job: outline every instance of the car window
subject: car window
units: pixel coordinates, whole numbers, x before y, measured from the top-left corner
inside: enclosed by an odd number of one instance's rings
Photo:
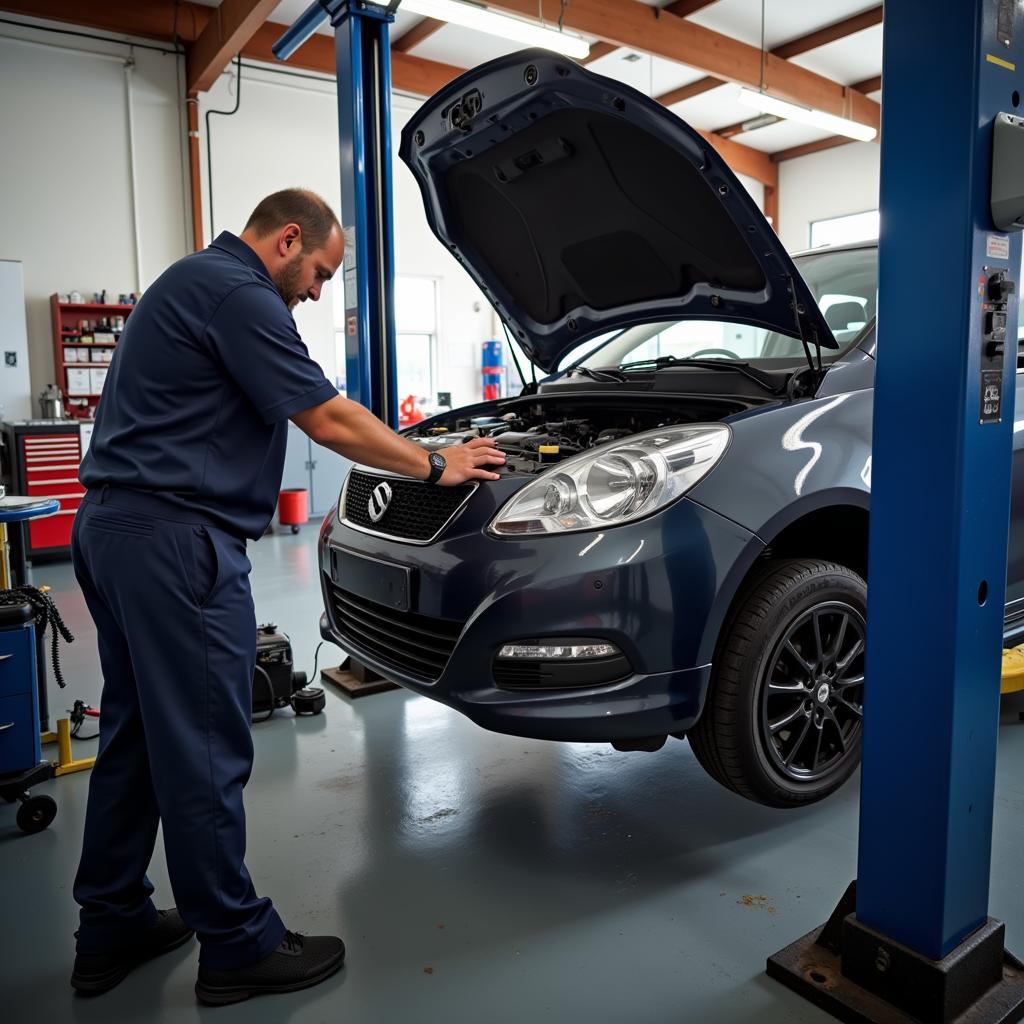
[[[766,329],[724,321],[684,320],[675,323],[647,324],[627,329],[582,361],[585,366],[606,366],[670,356],[678,358],[765,359],[803,359],[803,348],[801,340]],[[795,262],[842,350],[855,340],[874,318],[877,306],[877,248],[868,247],[861,249],[825,251],[798,257]],[[836,358],[837,351],[824,351],[823,359]],[[579,349],[565,364],[579,360]]]

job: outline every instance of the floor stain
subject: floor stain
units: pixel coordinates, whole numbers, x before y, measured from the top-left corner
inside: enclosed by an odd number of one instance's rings
[[[330,791],[343,792],[360,786],[365,784],[365,775],[360,774],[325,778],[318,780],[317,784],[319,788]]]
[[[421,824],[429,824],[455,815],[459,813],[457,809],[453,808],[443,808],[430,815],[417,820]]]
[[[773,914],[777,913],[777,908],[769,903],[768,897],[763,895],[751,895],[747,894],[740,897],[736,902],[741,905],[766,910],[769,914]]]

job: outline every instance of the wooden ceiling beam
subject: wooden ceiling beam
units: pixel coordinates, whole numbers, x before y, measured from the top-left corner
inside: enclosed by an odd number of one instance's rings
[[[619,49],[619,47],[614,44],[603,41],[598,41],[591,45],[589,54],[579,62],[584,65],[588,64]]]
[[[866,94],[881,90],[882,84],[882,80],[881,75],[877,75],[854,84],[850,87],[857,91]]]
[[[773,48],[771,53],[786,60],[882,23],[883,6],[879,5],[842,20]]]
[[[689,84],[669,91],[654,98],[665,105],[670,106],[702,94],[727,83],[720,79],[708,76]]]
[[[184,42],[191,42],[198,38],[210,19],[212,8],[185,1],[180,4],[176,13],[174,3],[166,0],[105,0],[98,2],[84,3],[80,0],[0,0],[0,11],[84,26],[119,34],[169,41],[173,40],[175,33]]]
[[[787,59],[881,23],[883,8],[879,5],[866,11],[790,41],[772,49],[772,56]],[[658,96],[659,101],[671,105],[701,94],[726,83],[724,79],[708,75],[689,86]],[[869,93],[880,89],[880,76],[852,86],[860,93]],[[719,131],[729,133],[726,137],[737,134],[743,129],[733,125]],[[879,83],[871,88],[864,87],[874,82]],[[671,12],[672,5],[664,9]]]
[[[709,132],[699,131],[700,135],[714,148],[725,161],[733,172],[753,178],[765,186],[774,187],[778,185],[778,168],[767,153],[728,140]]]
[[[561,20],[566,28],[613,43],[691,66],[716,78],[758,88],[762,83],[762,54],[760,49],[636,0],[574,0],[563,8],[559,0],[489,0],[489,6],[535,20],[539,12],[549,22]],[[880,109],[877,103],[833,80],[769,53],[764,56],[764,85],[767,91],[786,99],[878,128],[880,124]]]
[[[333,36],[317,32],[285,62],[278,61],[270,48],[287,26],[268,22],[259,30],[242,50],[243,57],[270,64],[317,72],[332,76],[336,73],[335,45]],[[417,57],[411,54],[393,51],[391,55],[392,85],[395,90],[420,96],[430,96],[463,72],[462,68]]]
[[[165,41],[172,41],[174,4],[168,0],[108,0],[84,10],[79,0],[0,0],[0,10],[70,22],[80,25]],[[285,29],[284,25],[266,21],[239,50],[246,59],[333,75],[336,69],[333,37],[316,33],[286,62],[279,62],[270,49]],[[415,57],[408,53],[394,52],[392,56],[392,84],[396,90],[422,96],[431,95],[463,72],[463,68]],[[744,174],[771,187],[778,185],[778,167],[767,154],[706,133],[701,133],[736,173]],[[187,41],[200,35],[210,17],[210,8],[186,2],[179,6],[178,36]],[[570,10],[581,0],[574,0]]]
[[[770,159],[775,165],[788,160],[849,144],[856,141],[845,136],[830,136],[826,138],[780,151],[771,154]]]
[[[698,12],[716,2],[716,0],[677,0],[666,5],[661,9],[678,17],[685,17]]]
[[[392,42],[391,47],[393,51],[407,53],[415,47],[433,35],[445,25],[444,21],[427,17],[416,24],[397,39]]]
[[[224,69],[244,47],[278,5],[278,0],[222,0],[220,6],[214,9],[209,20],[199,36],[188,48],[186,63],[186,91],[191,94],[209,89]]]

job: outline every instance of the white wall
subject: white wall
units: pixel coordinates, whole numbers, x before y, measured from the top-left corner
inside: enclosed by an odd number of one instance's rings
[[[20,262],[0,259],[0,349],[3,353],[3,359],[0,363],[0,418],[12,420],[29,418],[33,415],[24,296],[24,268]],[[15,362],[14,367],[7,364],[8,354]]]
[[[396,273],[432,277],[437,280],[439,303],[439,347],[435,376],[436,391],[451,391],[454,407],[479,400],[482,393],[481,371],[482,341],[496,337],[492,307],[469,276],[431,232],[427,223],[420,191],[412,173],[397,156],[401,128],[420,105],[418,101],[396,96],[393,103],[394,191],[396,250]]]
[[[246,65],[242,67],[241,103],[235,116],[211,118],[214,230],[240,232],[252,208],[265,195],[283,187],[309,187],[323,196],[348,221],[341,209],[336,94],[334,81],[287,77]],[[396,96],[393,110],[395,249],[396,274],[433,277],[438,283],[439,312],[436,390],[450,390],[457,405],[477,400],[480,393],[480,343],[491,336],[489,307],[470,278],[429,231],[415,179],[396,156],[400,130],[418,103]],[[306,303],[295,309],[296,320],[307,346],[332,380],[338,376],[338,362],[345,354],[336,350],[335,329],[342,326],[343,312],[333,292],[342,286],[340,273],[324,291],[319,303]],[[200,101],[201,128],[204,132],[206,109],[231,110],[235,100],[235,72],[233,66]],[[202,158],[206,237],[210,236],[205,145]]]
[[[737,177],[754,200],[758,207],[763,211],[764,205],[764,185],[754,179],[742,174],[737,174]]]
[[[54,377],[49,297],[53,292],[129,292],[144,287],[172,261],[188,251],[183,165],[174,56],[136,49],[132,82],[141,247],[142,281],[137,281],[132,229],[124,59],[130,53],[126,45],[59,36],[4,24],[0,30],[0,259],[19,260],[24,264],[32,398]]]
[[[809,247],[811,222],[823,219],[877,209],[880,166],[880,145],[873,143],[852,143],[783,162],[780,167],[779,215],[782,241],[790,252]]]

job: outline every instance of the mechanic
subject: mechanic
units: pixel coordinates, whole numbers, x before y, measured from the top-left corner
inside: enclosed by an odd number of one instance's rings
[[[319,196],[293,188],[269,196],[257,205],[240,237],[224,231],[208,248],[177,261],[151,285],[132,312],[116,349],[80,480],[89,489],[75,520],[72,546],[75,571],[96,626],[103,681],[99,753],[91,775],[83,847],[73,895],[81,908],[72,987],[95,995],[117,985],[134,966],[198,936],[201,944],[196,992],[200,1001],[216,1004],[316,985],[342,966],[345,945],[335,936],[304,937],[287,929],[269,899],[258,897],[244,863],[246,835],[242,792],[254,760],[250,725],[256,630],[245,538],[259,539],[272,519],[282,478],[289,419],[320,444],[357,462],[449,487],[471,479],[493,480],[504,457],[484,438],[450,449],[441,463],[338,393],[301,341],[290,310],[305,299],[316,300],[343,260],[344,236],[336,216]],[[147,873],[160,821],[176,909],[157,911]]]

